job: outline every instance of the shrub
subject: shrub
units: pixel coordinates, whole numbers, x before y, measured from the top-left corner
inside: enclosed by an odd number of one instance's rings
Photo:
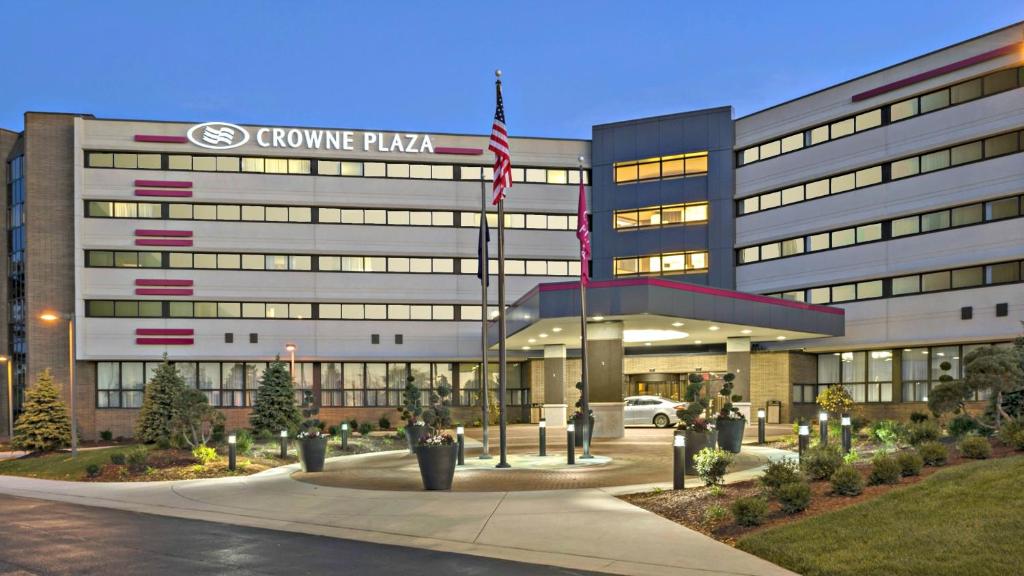
[[[126,462],[126,457],[124,453],[120,452],[117,452],[110,455],[110,462],[115,465],[124,465]]]
[[[267,430],[271,433],[279,434],[281,430],[288,430],[290,434],[294,434],[298,431],[302,416],[299,408],[296,404],[292,375],[288,371],[286,365],[278,358],[267,367],[263,374],[257,387],[250,420],[253,429],[257,431]]]
[[[1005,445],[1015,446],[1018,449],[1024,449],[1015,440],[1024,429],[1024,424],[1022,424],[1020,420],[1008,420],[1003,423],[996,435],[999,440]]]
[[[340,436],[340,431],[341,433],[340,427],[331,425],[327,428],[328,434],[333,437],[338,436]]]
[[[715,448],[704,448],[694,455],[694,466],[700,479],[704,482],[706,486],[712,486],[721,483],[727,468],[732,460],[732,454],[721,449]]]
[[[262,444],[267,444],[272,443],[276,440],[280,438],[280,430],[276,435],[267,430],[262,430],[260,431],[255,431],[254,437],[256,442]]]
[[[201,444],[192,449],[192,454],[198,464],[204,466],[216,460],[217,458],[217,453],[215,449],[204,444]]]
[[[100,436],[101,440],[110,442],[113,438],[113,433],[109,430],[104,430],[100,432]]]
[[[854,433],[858,432],[863,429],[868,427],[871,423],[870,419],[862,416],[855,416],[851,418],[851,428]]]
[[[137,473],[145,471],[148,463],[148,450],[143,446],[138,446],[131,449],[126,453],[126,463],[129,471]]]
[[[855,464],[860,459],[860,455],[856,449],[852,448],[849,452],[843,455],[843,462],[846,464]]]
[[[825,411],[834,415],[848,413],[854,406],[854,400],[844,385],[836,384],[828,387],[819,394],[816,400],[817,404]]]
[[[902,437],[904,433],[902,424],[893,420],[880,420],[872,424],[869,429],[870,436],[887,445],[891,445],[896,443],[898,439]]]
[[[731,512],[737,524],[741,526],[757,526],[763,523],[768,513],[768,504],[766,500],[760,497],[743,497],[734,501],[731,506]]]
[[[837,446],[833,445],[827,446],[816,446],[806,449],[800,463],[801,468],[808,477],[815,480],[822,480],[830,478],[843,463],[843,458]]]
[[[174,416],[178,399],[186,387],[183,378],[174,365],[170,364],[165,353],[163,361],[145,387],[143,401],[135,427],[135,438],[146,443],[158,443],[169,446],[175,437]]]
[[[974,459],[986,459],[990,457],[992,453],[991,443],[986,438],[978,436],[968,436],[961,441],[959,445],[959,449],[963,457]]]
[[[843,464],[833,475],[830,480],[831,487],[834,494],[846,496],[856,496],[862,493],[864,486],[864,482],[863,478],[857,469],[852,464]]]
[[[765,472],[760,481],[764,489],[770,494],[774,496],[775,491],[779,489],[783,485],[803,480],[803,476],[800,471],[798,462],[794,459],[790,458],[785,458],[780,460],[770,462],[767,466]]]
[[[71,428],[67,410],[54,383],[49,369],[45,369],[39,376],[35,384],[26,391],[23,411],[16,423],[11,444],[18,449],[34,452],[52,452],[70,444]]]
[[[354,418],[353,418],[348,421],[350,434],[351,433],[353,433],[359,430],[359,422]]]
[[[369,422],[365,422],[360,424],[358,429],[360,434],[365,437],[369,435],[373,428],[372,424],[368,423]]]
[[[810,505],[811,499],[811,492],[810,485],[805,481],[789,482],[781,486],[776,492],[776,497],[780,503],[782,511],[787,514],[794,514],[803,511]]]
[[[724,507],[718,504],[713,504],[705,510],[703,519],[705,524],[713,527],[724,521],[729,516],[729,511]]]
[[[1024,450],[1024,430],[1018,430],[1013,436],[1010,440],[1008,444],[1016,450],[1020,451]]]
[[[895,458],[886,454],[881,454],[874,457],[872,461],[872,468],[869,477],[869,484],[873,485],[888,484],[898,484],[903,475],[902,468]]]
[[[391,428],[391,423],[386,415],[381,415],[378,422],[378,425],[381,430],[387,430]]]
[[[950,420],[947,426],[948,433],[955,438],[959,439],[972,433],[980,433],[981,430],[979,424],[970,416],[966,414],[959,414]]]
[[[910,414],[909,418],[912,423],[917,423],[924,422],[929,420],[929,416],[927,413],[915,411]]]
[[[723,486],[717,484],[710,487],[708,494],[713,497],[718,498],[724,497],[726,493]]]
[[[948,450],[946,446],[941,443],[932,441],[934,442],[926,442],[916,447],[918,453],[922,458],[926,466],[942,466],[948,461]]]
[[[918,476],[924,464],[924,460],[916,450],[901,451],[895,456],[896,460],[900,467],[903,476]]]
[[[236,439],[236,447],[239,454],[250,454],[253,448],[255,442],[253,434],[248,429],[240,429],[235,433]]]
[[[218,425],[222,425],[225,419],[225,415],[209,405],[209,401],[203,392],[195,388],[185,388],[181,393],[177,395],[172,426],[176,437],[192,448],[196,446],[210,442],[217,429]]]
[[[94,478],[99,476],[101,471],[101,467],[95,463],[91,463],[86,468],[86,473],[89,478]]]
[[[909,444],[916,446],[924,442],[934,441],[938,440],[941,435],[941,430],[937,422],[933,420],[924,420],[926,421],[912,423],[904,428],[904,437]]]

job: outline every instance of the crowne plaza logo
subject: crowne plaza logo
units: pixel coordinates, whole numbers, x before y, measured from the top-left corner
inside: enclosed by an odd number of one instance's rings
[[[194,144],[204,148],[221,150],[235,148],[243,145],[248,142],[250,137],[248,131],[239,125],[223,122],[207,122],[191,127],[187,133],[188,139]]]

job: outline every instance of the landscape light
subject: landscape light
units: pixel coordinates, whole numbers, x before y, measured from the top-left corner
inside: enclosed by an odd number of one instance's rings
[[[236,444],[236,436],[233,434],[228,436],[228,445],[232,445]]]
[[[281,438],[286,438],[288,437],[288,433],[287,430],[281,430],[280,435]]]
[[[676,447],[685,447],[685,436],[681,435],[675,435],[673,445]]]
[[[761,409],[760,408],[757,412],[757,417],[760,418],[765,418],[766,414],[765,410]]]

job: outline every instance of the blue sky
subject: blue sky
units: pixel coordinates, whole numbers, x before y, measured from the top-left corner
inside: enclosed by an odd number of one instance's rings
[[[25,110],[90,113],[102,117],[271,124],[467,133],[487,133],[493,110],[493,69],[503,68],[508,126],[513,135],[589,138],[592,124],[729,104],[739,116],[1024,19],[1022,0],[937,1],[777,2],[500,2],[152,1],[94,1],[0,0],[0,55],[0,127],[20,130]]]

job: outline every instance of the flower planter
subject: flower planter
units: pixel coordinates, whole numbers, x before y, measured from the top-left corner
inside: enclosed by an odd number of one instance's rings
[[[425,436],[427,431],[426,426],[422,424],[416,424],[414,425],[407,425],[405,428],[405,433],[408,443],[409,453],[414,453],[415,450],[421,438]]]
[[[694,463],[694,456],[701,450],[709,447],[714,448],[717,442],[718,434],[716,430],[712,430],[700,432],[689,430],[685,430],[680,432],[685,438],[686,445],[685,454],[685,474],[690,475],[696,475],[697,473]]]
[[[584,436],[582,432],[583,428],[583,419],[581,414],[577,415],[574,415],[572,420],[575,428],[574,441],[574,445],[577,447],[582,447]],[[589,420],[588,433],[592,441],[593,435],[594,417],[591,413]]]
[[[318,437],[304,438],[298,440],[298,448],[301,465],[304,472],[323,472],[328,440],[327,436]]]
[[[448,445],[416,446],[415,451],[419,466],[423,485],[425,490],[450,490],[452,485],[457,462],[458,444]]]
[[[732,453],[740,453],[746,424],[746,419],[718,419],[716,422],[716,428],[718,432],[718,447]]]

